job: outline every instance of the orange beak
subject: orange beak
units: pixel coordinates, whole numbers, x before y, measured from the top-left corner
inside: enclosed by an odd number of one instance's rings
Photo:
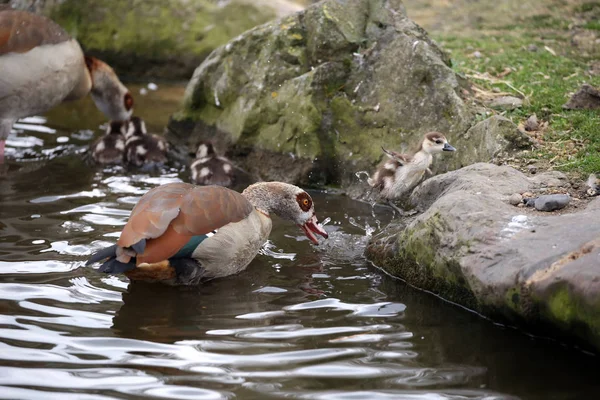
[[[319,224],[317,219],[314,214],[305,224],[300,226],[303,231],[304,231],[306,235],[314,244],[318,245],[319,243],[314,233],[318,234],[325,238],[328,238],[328,234]]]

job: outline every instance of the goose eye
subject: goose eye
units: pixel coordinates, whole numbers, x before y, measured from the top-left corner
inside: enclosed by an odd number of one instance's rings
[[[442,140],[439,140],[439,139],[434,142],[437,144],[442,144]]]
[[[304,199],[303,201],[303,205],[305,206],[309,206],[309,201],[308,199]]]
[[[130,93],[126,93],[124,97],[124,105],[127,111],[129,111],[132,109],[134,102],[133,98]]]

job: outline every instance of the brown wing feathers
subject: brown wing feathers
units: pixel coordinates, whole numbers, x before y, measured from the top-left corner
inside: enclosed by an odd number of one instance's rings
[[[184,183],[174,183],[154,188],[141,198],[135,207],[127,224],[123,230],[117,243],[118,247],[130,247],[142,240],[146,239],[146,246],[143,253],[137,255],[137,263],[152,263],[164,260],[174,255],[189,241],[192,236],[205,234],[222,227],[230,223],[240,221],[252,211],[253,207],[241,194],[225,188],[216,186],[199,187]]]
[[[0,8],[0,56],[11,52],[20,53],[25,53],[38,46],[44,45],[61,43],[72,39],[60,26],[48,18],[38,15],[22,11]]]

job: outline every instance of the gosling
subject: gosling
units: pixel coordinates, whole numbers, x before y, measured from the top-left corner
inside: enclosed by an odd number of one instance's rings
[[[167,157],[168,145],[165,139],[160,136],[152,134],[148,134],[145,123],[140,117],[133,116],[130,121],[128,130],[125,136],[126,141],[125,148],[125,153],[126,159],[129,164],[140,168],[146,164],[153,165],[160,165],[167,162]]]
[[[98,139],[91,147],[91,155],[95,163],[103,165],[119,165],[123,164],[125,147],[125,135],[127,131],[128,122],[124,121],[111,121],[108,125],[105,135]]]
[[[414,155],[406,154],[402,154],[382,148],[383,152],[391,159],[382,163],[372,177],[368,179],[369,185],[374,189],[378,190],[380,197],[391,203],[392,200],[400,198],[414,188],[422,179],[425,173],[433,174],[429,168],[433,161],[433,155],[446,151],[456,151],[455,147],[449,144],[445,136],[438,132],[431,132],[424,135],[423,139],[420,143],[418,150]]]
[[[588,188],[587,193],[588,195],[593,197],[594,196],[600,195],[600,181],[595,174],[591,174],[588,178],[587,183]]]
[[[196,154],[196,158],[190,166],[191,176],[193,183],[200,185],[217,185],[226,187],[230,187],[233,183],[234,173],[233,167],[230,161],[226,157],[218,156],[211,142],[205,141],[200,144]]]

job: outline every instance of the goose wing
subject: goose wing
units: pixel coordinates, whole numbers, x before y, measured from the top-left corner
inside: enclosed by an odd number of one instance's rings
[[[185,246],[196,237],[208,234],[230,223],[237,222],[247,217],[254,208],[248,200],[239,193],[222,187],[214,186],[200,187],[185,183],[171,183],[154,188],[145,194],[134,208],[129,219],[122,232],[117,244],[117,256],[121,253],[118,249],[125,249],[127,256],[134,252],[138,263],[153,263],[165,260],[176,254]],[[125,262],[129,260],[119,260]]]

